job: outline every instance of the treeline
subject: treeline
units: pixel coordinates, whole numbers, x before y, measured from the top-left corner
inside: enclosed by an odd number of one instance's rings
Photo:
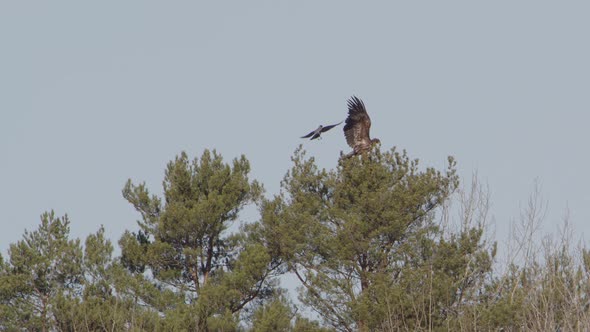
[[[452,157],[445,170],[423,169],[404,152],[375,150],[364,156],[340,160],[336,170],[322,170],[300,147],[292,157],[293,165],[281,183],[281,193],[265,198],[262,185],[248,178],[251,166],[244,156],[226,163],[218,153],[207,150],[192,161],[184,152],[166,166],[162,197],[151,194],[144,183],[126,182],[122,195],[141,215],[137,229],[125,232],[118,242],[121,256],[113,257],[114,246],[101,227],[83,241],[70,238],[68,217],[44,212],[38,230],[26,231],[21,241],[11,244],[6,257],[0,256],[0,331],[421,331],[473,331],[477,330],[530,331],[581,331],[590,329],[590,255],[584,248],[572,248],[569,228],[564,228],[559,237],[538,241],[536,236],[542,216],[544,201],[534,194],[512,234],[503,259],[497,257],[497,244],[489,239],[487,224],[489,205],[487,193],[475,181],[469,190],[461,189]],[[295,305],[279,282],[286,273],[299,281],[299,305]],[[249,203],[259,206],[260,220],[237,227],[239,212]]]

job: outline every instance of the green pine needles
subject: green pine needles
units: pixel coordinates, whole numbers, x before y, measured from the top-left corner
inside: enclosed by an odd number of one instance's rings
[[[162,197],[151,194],[145,183],[126,182],[122,196],[139,212],[137,224],[119,238],[120,256],[114,256],[114,247],[102,226],[83,241],[70,238],[68,216],[58,217],[52,212],[42,214],[38,230],[26,231],[22,239],[10,245],[6,258],[0,256],[0,331],[364,331],[587,330],[590,326],[588,307],[590,254],[584,249],[573,252],[564,236],[561,241],[543,241],[543,257],[536,255],[533,230],[538,229],[536,197],[524,217],[511,261],[503,265],[498,264],[496,246],[486,231],[489,197],[476,182],[470,190],[461,189],[454,159],[449,156],[447,169],[423,168],[404,151],[381,151],[378,146],[363,155],[340,159],[335,170],[320,169],[300,146],[292,157],[293,164],[281,183],[281,192],[266,197],[261,184],[249,178],[250,164],[243,155],[226,163],[218,152],[205,150],[200,157],[191,160],[184,151],[165,167]],[[252,203],[259,207],[260,220],[241,224],[239,212]],[[297,282],[298,301],[293,300],[293,280]],[[452,216],[453,204],[458,205],[459,216]]]

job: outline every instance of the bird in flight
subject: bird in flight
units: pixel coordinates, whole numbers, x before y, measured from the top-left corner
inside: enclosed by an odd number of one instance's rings
[[[340,125],[343,121],[333,125],[323,126],[321,125],[316,129],[312,131],[308,134],[300,138],[307,138],[311,137],[310,140],[317,139],[315,138],[320,138],[321,133],[325,132],[331,129],[336,126]]]
[[[354,150],[345,157],[349,157],[360,154],[371,149],[373,145],[381,141],[377,138],[371,139],[369,134],[371,123],[370,117],[367,113],[364,103],[358,97],[354,96],[348,100],[348,116],[345,121],[345,125],[343,129],[347,144]]]

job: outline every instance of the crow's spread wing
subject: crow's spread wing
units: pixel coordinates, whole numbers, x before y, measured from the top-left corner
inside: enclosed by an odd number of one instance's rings
[[[325,132],[331,129],[336,126],[340,125],[343,121],[342,121],[338,123],[333,125],[329,125],[322,128],[321,132]]]
[[[320,133],[322,128],[321,124],[318,128],[312,131],[306,135],[301,137],[302,138],[307,138],[315,135]]]

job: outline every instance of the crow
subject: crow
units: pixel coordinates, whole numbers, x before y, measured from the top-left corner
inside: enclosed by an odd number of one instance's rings
[[[310,140],[317,139],[315,138],[320,138],[321,133],[325,132],[331,129],[336,126],[340,125],[343,121],[340,121],[342,122],[332,125],[324,126],[320,125],[318,128],[306,135],[301,137],[302,138],[306,138],[311,137]]]

